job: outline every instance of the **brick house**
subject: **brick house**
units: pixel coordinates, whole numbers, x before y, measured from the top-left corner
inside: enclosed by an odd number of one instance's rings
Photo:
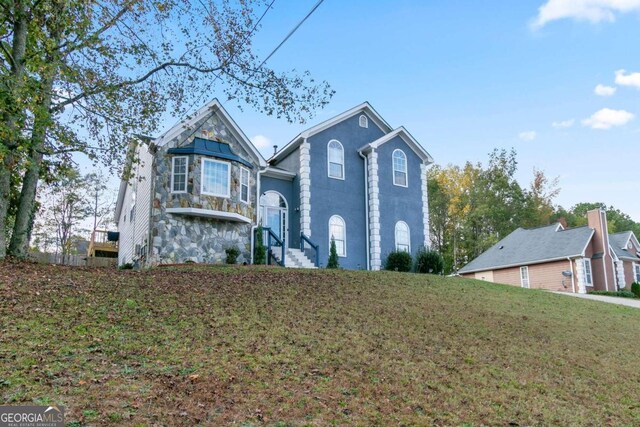
[[[458,273],[465,277],[530,288],[583,293],[593,290],[614,291],[627,288],[635,281],[640,281],[640,245],[635,235],[630,231],[609,235],[605,211],[598,209],[587,212],[588,226],[565,229],[560,223],[533,229],[519,228],[462,268]]]

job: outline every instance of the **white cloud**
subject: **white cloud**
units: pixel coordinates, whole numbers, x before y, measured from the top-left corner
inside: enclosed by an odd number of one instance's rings
[[[640,72],[630,73],[627,74],[625,70],[622,69],[615,72],[615,83],[622,86],[632,86],[640,89]]]
[[[548,0],[539,8],[537,17],[530,24],[533,29],[539,29],[551,21],[563,19],[574,19],[582,21],[588,21],[592,23],[605,22],[611,22],[615,21],[615,13],[625,13],[636,10],[640,10],[640,0]]]
[[[600,84],[599,84],[595,87],[594,92],[596,95],[606,97],[611,96],[616,93],[617,88]]]
[[[557,129],[564,129],[569,128],[573,126],[575,122],[575,119],[569,119],[567,120],[555,122],[552,123],[552,126]]]
[[[268,148],[272,146],[272,144],[271,140],[267,137],[263,135],[259,134],[252,137],[250,140],[254,145],[254,146],[260,150],[262,150]]]
[[[518,137],[522,140],[525,141],[532,141],[536,139],[537,135],[538,134],[534,131],[526,131],[519,133]]]
[[[600,129],[605,130],[615,126],[620,126],[624,125],[633,119],[635,116],[631,113],[624,110],[616,110],[604,108],[594,113],[590,118],[582,120],[583,126],[588,126],[594,129]]]

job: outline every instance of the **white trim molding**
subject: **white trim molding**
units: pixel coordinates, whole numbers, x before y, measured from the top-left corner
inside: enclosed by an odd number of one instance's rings
[[[368,163],[369,215],[369,220],[370,240],[369,245],[371,270],[380,270],[381,266],[381,254],[380,221],[379,190],[378,163],[378,155],[376,151],[372,149],[367,155]]]
[[[424,232],[424,245],[425,249],[430,247],[430,228],[429,209],[428,192],[427,165],[423,163],[420,165],[421,173],[422,207],[423,218]]]
[[[166,211],[169,214],[174,214],[192,216],[221,219],[224,220],[248,223],[248,224],[253,223],[251,219],[242,215],[236,213],[213,210],[208,209],[196,208],[167,208]]]
[[[310,191],[311,187],[310,170],[310,145],[306,138],[300,146],[300,212],[301,230],[306,236],[311,237],[311,214]]]

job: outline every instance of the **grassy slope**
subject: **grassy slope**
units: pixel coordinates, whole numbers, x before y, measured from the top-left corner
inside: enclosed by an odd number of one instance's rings
[[[67,406],[69,425],[196,425],[200,424],[281,425],[396,425],[400,424],[477,425],[640,425],[640,310],[468,280],[393,273],[310,271],[246,268],[190,268],[158,269],[147,272],[122,272],[21,264],[0,264],[0,404],[57,403]]]

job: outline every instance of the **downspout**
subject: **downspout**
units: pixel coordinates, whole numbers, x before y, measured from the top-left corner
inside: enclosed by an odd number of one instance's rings
[[[568,260],[570,264],[571,277],[572,287],[572,292],[575,293],[576,293],[575,283],[574,276],[575,276],[573,268],[573,263],[571,258],[569,257],[567,257]]]
[[[266,166],[265,169],[258,169],[256,177],[256,208],[255,213],[256,223],[251,227],[250,238],[250,249],[251,253],[250,255],[250,259],[252,266],[254,263],[254,257],[255,235],[255,231],[259,225],[259,221],[260,203],[259,203],[261,184],[261,177],[262,173],[266,171]]]
[[[367,248],[366,253],[366,269],[370,271],[370,246],[371,244],[369,236],[369,212],[368,205],[369,201],[368,196],[368,161],[367,157],[363,155],[362,151],[358,151],[358,154],[363,158],[364,162],[364,176],[365,198],[365,222],[366,244]]]

